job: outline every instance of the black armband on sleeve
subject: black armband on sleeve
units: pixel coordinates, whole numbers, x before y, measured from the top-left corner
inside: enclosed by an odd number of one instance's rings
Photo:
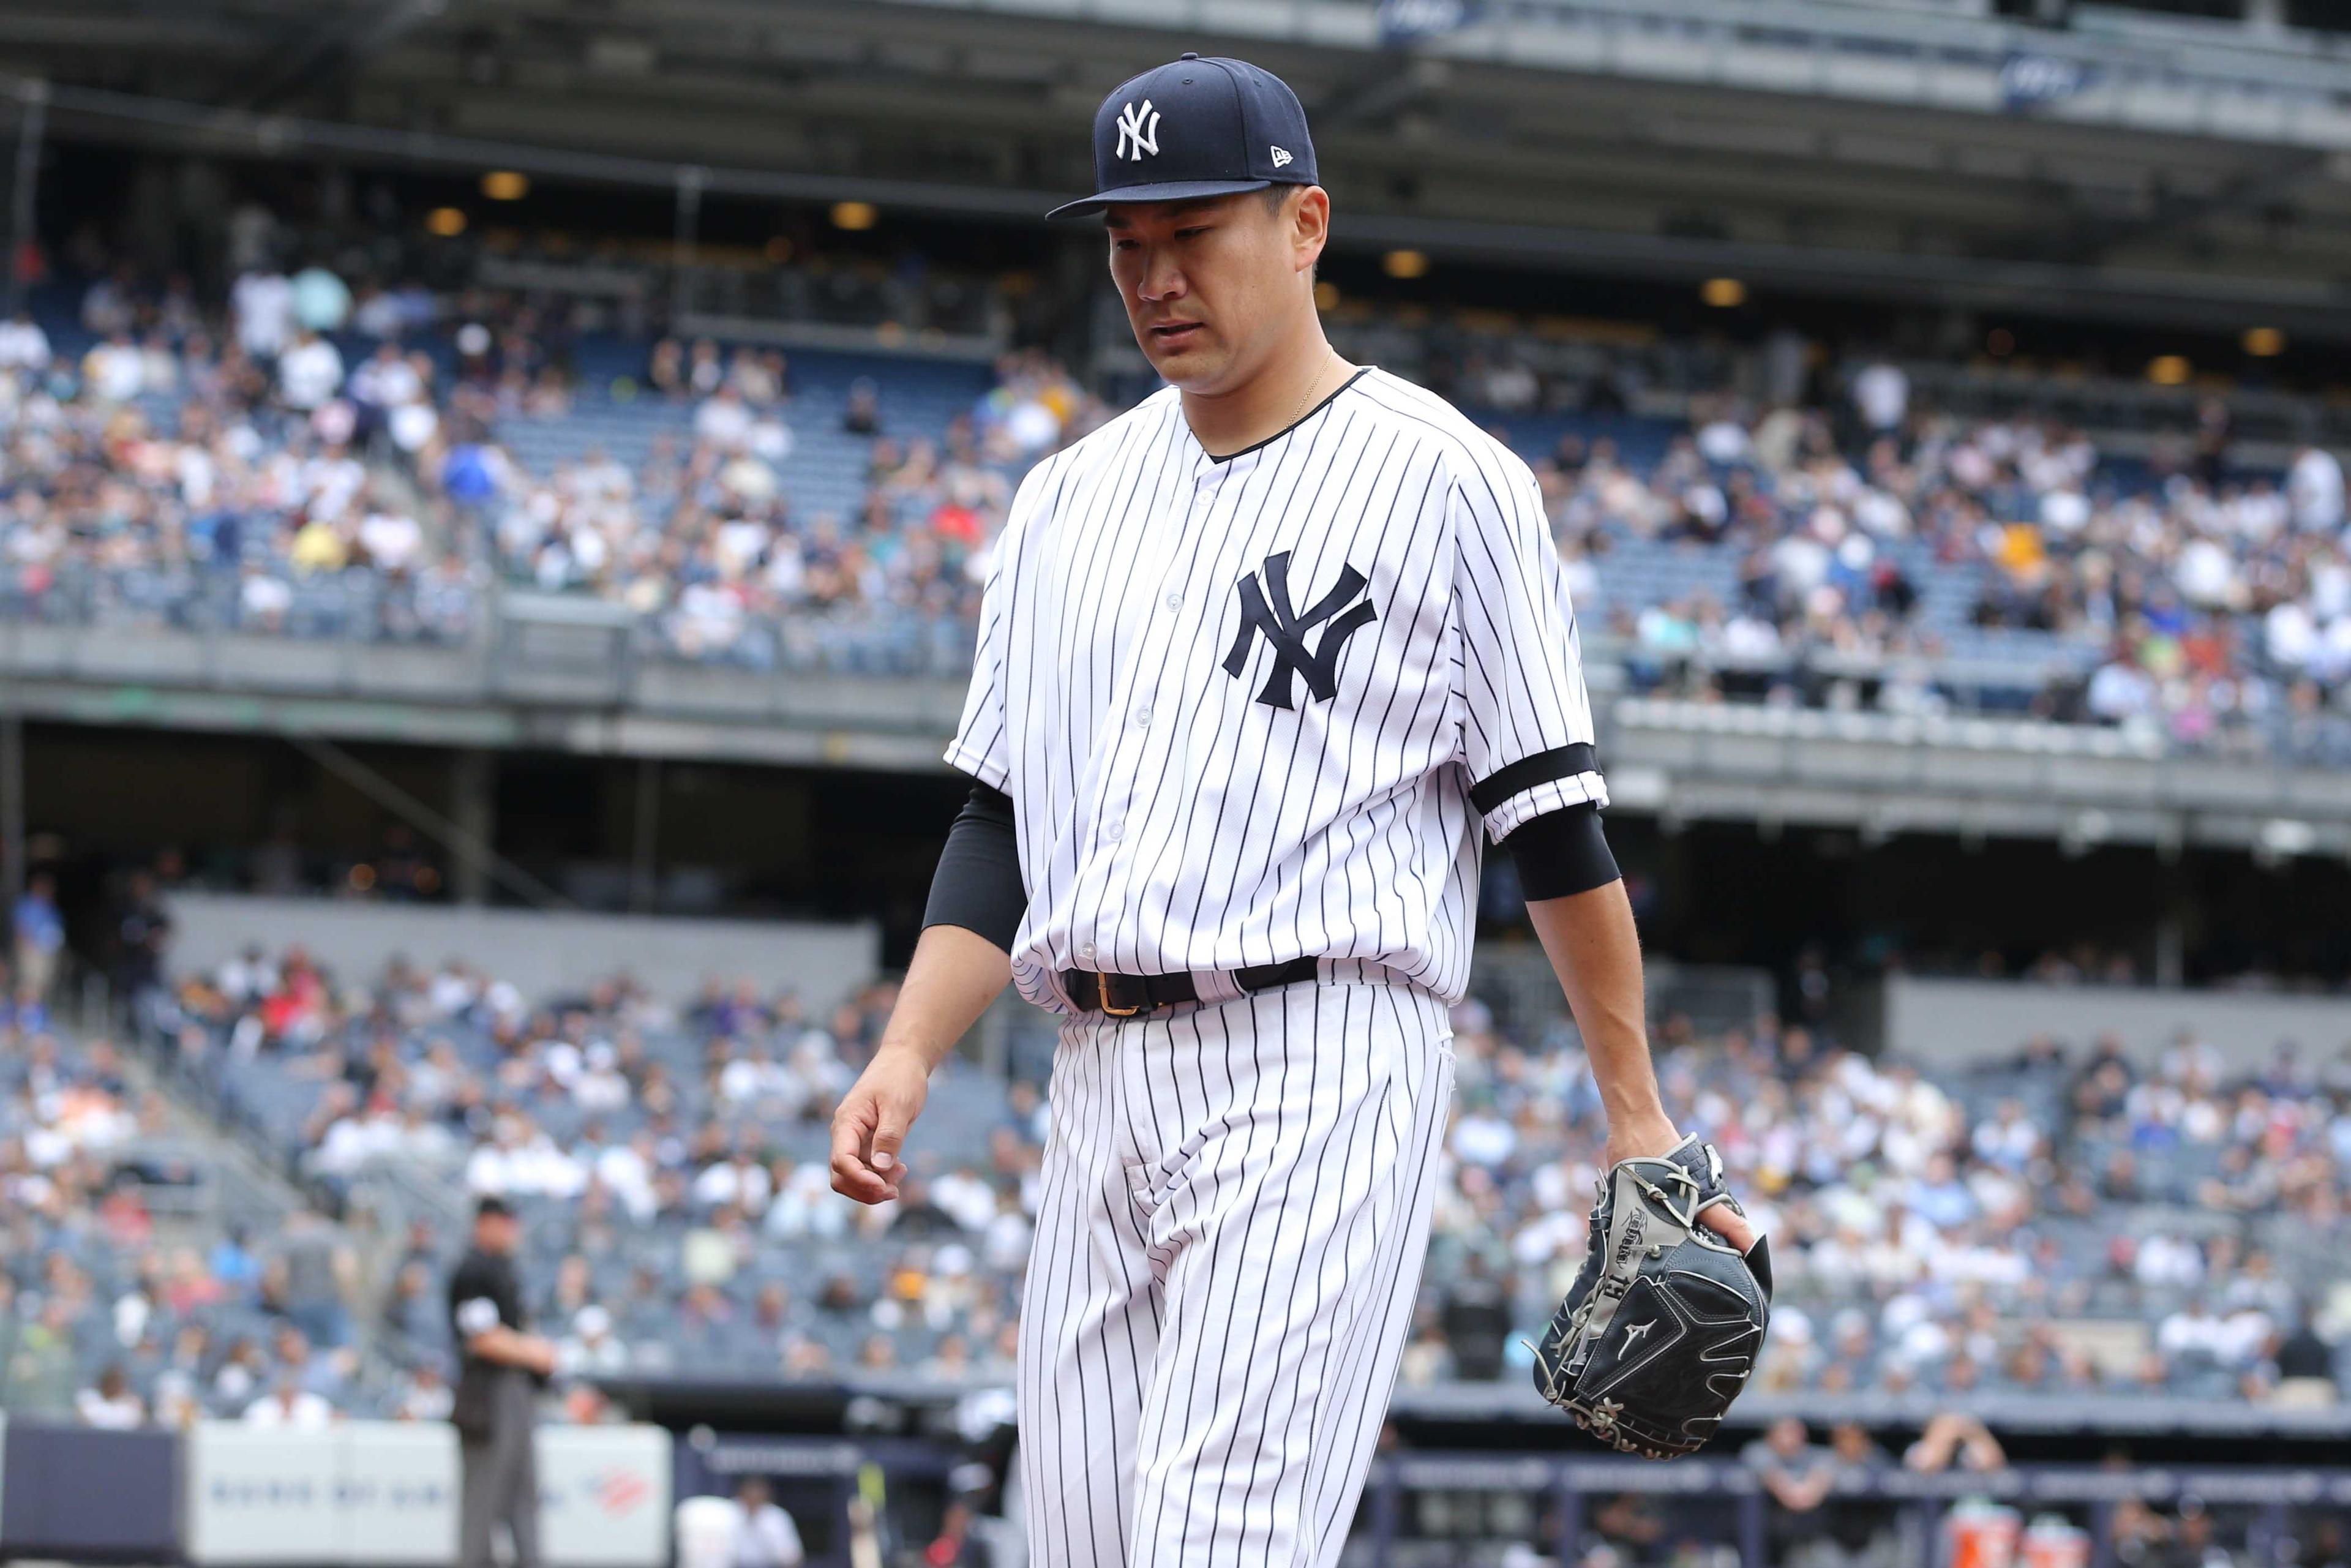
[[[1009,953],[1025,910],[1026,892],[1018,856],[1016,821],[1011,799],[1001,791],[976,782],[967,801],[952,825],[931,885],[923,925],[953,925],[972,931]]]
[[[1503,841],[1513,853],[1526,900],[1531,902],[1571,895],[1596,889],[1620,878],[1620,872],[1605,839],[1596,804],[1586,802],[1534,816],[1517,827]]]

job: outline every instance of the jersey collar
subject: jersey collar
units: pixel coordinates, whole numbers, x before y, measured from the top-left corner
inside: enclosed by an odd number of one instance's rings
[[[1239,457],[1253,454],[1290,434],[1315,419],[1343,394],[1371,371],[1371,366],[1358,368],[1348,379],[1288,425],[1251,444],[1225,455],[1209,454],[1192,433],[1186,419],[1186,428],[1199,454],[1213,464],[1226,465]],[[1177,409],[1181,417],[1180,397]]]

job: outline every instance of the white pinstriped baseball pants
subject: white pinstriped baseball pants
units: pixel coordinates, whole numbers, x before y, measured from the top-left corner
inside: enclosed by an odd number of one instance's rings
[[[1387,1406],[1419,1281],[1454,1063],[1445,1003],[1400,984],[1324,980],[1122,1022],[1087,1014],[1062,1028],[1054,1073],[1040,1213],[1020,1315],[1019,1421],[1030,1562],[1043,1568],[1318,1568],[1338,1562]]]

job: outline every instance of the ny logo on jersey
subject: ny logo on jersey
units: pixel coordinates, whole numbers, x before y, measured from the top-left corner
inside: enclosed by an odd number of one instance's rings
[[[1131,102],[1123,105],[1118,123],[1117,141],[1113,156],[1140,162],[1146,152],[1155,155],[1158,151],[1156,133],[1162,117],[1146,98],[1139,107]]]
[[[1294,609],[1288,577],[1290,551],[1269,555],[1259,572],[1242,578],[1237,586],[1241,619],[1238,632],[1221,667],[1235,679],[1241,677],[1260,631],[1276,653],[1275,662],[1255,700],[1280,709],[1292,709],[1292,674],[1303,674],[1312,700],[1330,700],[1336,692],[1336,664],[1348,638],[1377,617],[1367,599],[1367,580],[1351,566],[1343,567],[1334,586],[1302,613]],[[1318,645],[1309,650],[1304,634],[1317,627],[1323,627]]]

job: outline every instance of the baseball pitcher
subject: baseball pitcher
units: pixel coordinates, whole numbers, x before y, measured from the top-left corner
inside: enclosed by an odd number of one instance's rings
[[[1452,1075],[1447,1011],[1467,983],[1483,837],[1509,845],[1606,1102],[1609,1159],[1587,1264],[1536,1355],[1542,1391],[1620,1448],[1668,1455],[1702,1443],[1743,1381],[1763,1332],[1769,1268],[1712,1155],[1666,1116],[1648,1055],[1637,936],[1598,812],[1606,802],[1573,615],[1535,480],[1525,465],[1437,396],[1332,350],[1311,295],[1332,215],[1302,107],[1285,83],[1246,62],[1186,55],[1113,90],[1093,123],[1098,193],[1050,215],[1096,215],[1136,340],[1167,387],[1028,474],[994,553],[969,696],[946,760],[973,781],[937,870],[925,928],[883,1042],[833,1123],[834,1186],[868,1204],[893,1197],[931,1071],[1007,984],[1061,1016],[1039,1218],[1022,1304],[1018,1394],[1031,1555],[1055,1566],[1335,1563],[1382,1425],[1419,1280]]]

